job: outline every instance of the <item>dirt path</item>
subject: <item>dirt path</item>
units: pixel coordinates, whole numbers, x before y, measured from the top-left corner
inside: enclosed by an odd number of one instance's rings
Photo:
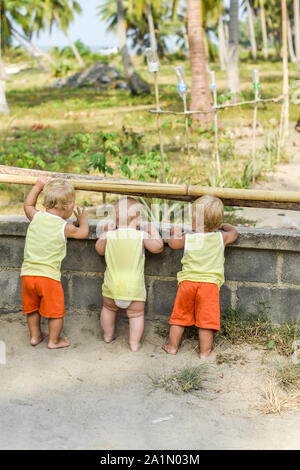
[[[190,340],[184,342],[177,356],[169,356],[160,348],[164,340],[154,332],[153,324],[147,320],[144,343],[140,352],[134,354],[129,351],[127,343],[128,326],[125,320],[119,321],[119,336],[114,343],[107,345],[101,341],[97,316],[66,318],[65,331],[72,341],[72,346],[68,349],[57,351],[48,351],[45,342],[34,348],[29,345],[27,328],[21,315],[5,315],[0,318],[0,339],[6,343],[7,353],[7,364],[0,366],[1,388],[0,393],[1,449],[183,449],[299,449],[300,412],[289,412],[282,415],[263,415],[256,409],[263,404],[262,389],[266,383],[270,367],[281,359],[273,353],[269,353],[250,347],[232,349],[225,345],[219,348],[219,352],[232,354],[237,360],[219,365],[215,363],[208,364],[202,388],[196,395],[188,394],[175,395],[161,389],[153,390],[151,377],[162,377],[175,369],[199,363],[195,342]],[[166,421],[152,422],[167,417]]]
[[[300,191],[300,138],[300,134],[291,127],[291,134],[290,143],[287,149],[288,153],[291,157],[289,163],[281,164],[277,165],[274,173],[265,174],[264,180],[259,182],[253,186],[253,189],[277,190],[280,191]],[[245,208],[235,213],[238,215],[254,221],[257,228],[288,228],[300,230],[300,212],[271,209]],[[244,139],[236,143],[240,150],[244,150],[248,151],[252,144],[250,139]],[[258,139],[258,145],[262,146],[264,141],[264,137]],[[294,146],[293,142],[297,142],[299,146]]]

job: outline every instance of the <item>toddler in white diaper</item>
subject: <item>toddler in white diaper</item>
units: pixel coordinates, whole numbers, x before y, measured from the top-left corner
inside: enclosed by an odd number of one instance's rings
[[[96,243],[96,250],[100,255],[105,256],[106,268],[102,289],[103,299],[103,306],[100,320],[104,335],[104,341],[110,343],[116,338],[115,329],[116,315],[119,309],[125,309],[129,320],[129,343],[131,350],[135,352],[139,350],[144,330],[144,312],[146,297],[146,292],[144,276],[145,248],[153,253],[159,253],[163,251],[163,241],[153,224],[148,223],[140,231],[142,205],[132,197],[120,199],[115,206],[115,224],[109,223],[105,226],[104,231]]]

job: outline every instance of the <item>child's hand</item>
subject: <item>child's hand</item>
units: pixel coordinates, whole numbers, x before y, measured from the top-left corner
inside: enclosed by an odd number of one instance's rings
[[[104,225],[103,230],[104,232],[108,232],[108,231],[116,229],[115,228],[115,223],[112,221],[110,221]]]
[[[40,190],[43,190],[44,186],[53,178],[50,177],[42,176],[38,178],[35,184]]]
[[[86,208],[81,208],[78,206],[74,209],[74,213],[77,219],[74,224],[75,226],[79,226],[87,222],[88,216],[88,214]]]

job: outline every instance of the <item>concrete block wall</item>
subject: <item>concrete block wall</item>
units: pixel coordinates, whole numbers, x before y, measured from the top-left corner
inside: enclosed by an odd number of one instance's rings
[[[261,311],[273,318],[275,322],[300,321],[300,232],[292,230],[269,230],[240,228],[238,240],[225,250],[225,275],[226,281],[220,292],[222,309],[229,307],[242,309],[246,312],[257,313]],[[96,230],[97,220],[90,220],[90,236],[85,240],[68,240],[67,256],[62,265],[62,283],[64,288],[66,309],[72,314],[99,311],[102,305],[101,289],[105,267],[105,260],[95,252]],[[20,268],[23,260],[24,243],[28,224],[26,217],[0,217],[0,314],[22,311]],[[146,261],[145,272],[147,292],[147,302],[146,309],[149,315],[168,317],[171,313],[177,290],[176,274],[181,268],[182,250],[173,251],[166,245],[163,253],[157,255],[146,253]]]

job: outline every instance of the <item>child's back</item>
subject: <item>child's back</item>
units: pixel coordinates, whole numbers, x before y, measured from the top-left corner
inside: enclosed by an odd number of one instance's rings
[[[182,263],[182,271],[178,272],[177,277],[179,283],[186,280],[190,281],[216,283],[220,288],[224,281],[224,246],[222,233],[218,231],[219,232],[200,233],[186,234],[185,241],[184,255],[181,261]]]
[[[145,260],[143,244],[144,232],[131,228],[119,228],[119,229],[107,232],[106,241],[105,258],[107,267],[105,272],[103,288],[102,287],[103,296],[111,298],[130,301],[134,300],[145,301],[146,297],[146,293],[144,277],[144,270]]]
[[[66,255],[66,240],[64,232],[67,221],[62,218],[51,214],[47,212],[37,212],[29,226],[27,233],[24,254],[24,260],[21,272],[21,276],[42,276],[54,279],[60,282],[61,276],[60,270],[62,261]]]
[[[119,200],[116,206],[116,230],[106,226],[105,232],[101,235],[96,244],[96,250],[100,255],[105,256],[106,268],[102,289],[103,297],[103,307],[101,313],[101,323],[104,333],[104,342],[110,343],[115,337],[115,327],[116,315],[119,308],[125,308],[129,320],[129,341],[131,350],[136,352],[140,348],[144,327],[144,310],[146,298],[146,292],[144,276],[144,266],[145,262],[144,249],[148,249],[151,253],[160,253],[163,249],[163,242],[157,230],[150,224],[145,225],[145,231],[137,230],[141,222],[141,205],[134,198],[125,198]]]

